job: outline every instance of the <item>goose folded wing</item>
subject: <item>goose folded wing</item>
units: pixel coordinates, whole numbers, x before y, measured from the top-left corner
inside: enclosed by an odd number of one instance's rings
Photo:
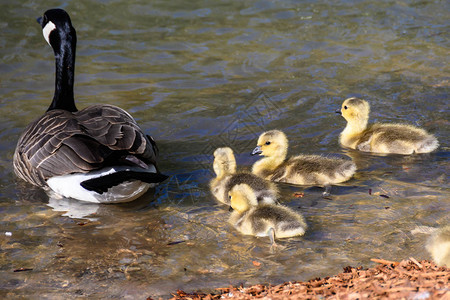
[[[122,156],[135,156],[146,163],[155,163],[156,155],[150,142],[130,116],[125,112],[121,118],[116,115],[99,116],[98,111],[83,110],[70,117],[63,118],[59,117],[54,120],[47,120],[43,123],[50,126],[44,127],[33,139],[31,145],[28,149],[30,164],[40,171],[45,178],[79,172],[83,173],[98,169],[111,164]]]
[[[145,136],[140,128],[132,117],[125,111],[118,107],[110,105],[95,105],[77,113],[77,119],[81,127],[86,134],[95,138],[101,144],[113,150],[125,150],[132,154],[139,155],[152,162],[156,161],[156,152],[152,146],[152,141]]]

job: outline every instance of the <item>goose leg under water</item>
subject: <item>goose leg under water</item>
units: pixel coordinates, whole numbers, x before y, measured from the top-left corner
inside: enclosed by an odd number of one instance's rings
[[[328,185],[324,185],[324,188],[325,190],[322,195],[324,196],[322,197],[329,197],[331,194],[331,185],[327,184]]]
[[[276,248],[278,246],[275,241],[275,231],[273,227],[271,227],[268,231],[268,235],[270,239],[271,243],[271,248]]]

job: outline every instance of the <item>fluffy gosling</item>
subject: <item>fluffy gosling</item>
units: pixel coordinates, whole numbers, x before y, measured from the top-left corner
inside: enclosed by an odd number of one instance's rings
[[[437,139],[431,134],[420,128],[411,125],[401,124],[390,124],[376,123],[368,126],[370,107],[367,101],[355,97],[346,99],[343,103],[341,108],[335,112],[340,114],[348,121],[345,129],[341,132],[339,141],[342,146],[351,148],[366,152],[385,153],[383,154],[392,153],[408,155],[415,153],[428,153],[438,148],[439,144]]]
[[[235,186],[241,184],[248,184],[255,192],[256,197],[259,203],[278,203],[278,198],[279,194],[278,190],[274,184],[255,175],[250,173],[236,173],[236,160],[233,151],[228,147],[215,149],[213,167],[217,177],[212,179],[210,182],[210,190],[214,197],[219,201],[229,206],[230,204],[228,193]]]
[[[282,131],[276,130],[271,130],[260,135],[257,143],[257,147],[253,150],[252,155],[258,154],[265,157],[254,163],[252,170],[253,174],[272,181],[303,185],[320,185],[326,188],[324,196],[329,195],[330,185],[347,181],[352,177],[356,170],[356,165],[350,160],[346,160],[338,158],[329,158],[317,155],[300,155],[292,157],[286,160],[288,148],[288,140],[286,136]]]
[[[275,242],[275,238],[285,238],[304,235],[307,226],[303,216],[284,206],[271,204],[258,204],[255,193],[249,185],[245,184],[235,185],[229,192],[230,202],[233,211],[228,222],[233,225],[238,231],[245,235],[251,235],[260,237],[269,236],[272,246],[276,246]]]

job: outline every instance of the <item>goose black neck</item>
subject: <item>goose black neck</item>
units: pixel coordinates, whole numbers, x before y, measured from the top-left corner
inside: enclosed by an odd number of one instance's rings
[[[47,111],[58,109],[66,110],[72,112],[76,112],[77,110],[74,99],[74,78],[75,64],[76,42],[77,42],[75,29],[71,28],[69,33],[60,35],[60,43],[56,43],[60,47],[55,47],[52,45],[54,51],[56,68],[55,81],[55,91],[53,100]]]

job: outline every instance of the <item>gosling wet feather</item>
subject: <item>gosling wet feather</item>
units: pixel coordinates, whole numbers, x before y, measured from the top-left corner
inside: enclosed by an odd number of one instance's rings
[[[342,146],[351,148],[366,152],[371,152],[388,154],[389,153],[402,154],[406,155],[416,153],[426,153],[434,151],[439,145],[438,141],[434,136],[423,129],[407,124],[390,124],[376,123],[368,126],[370,107],[368,102],[362,99],[354,97],[345,100],[342,105],[336,112],[341,114],[347,120],[347,125],[340,135],[339,141]]]

